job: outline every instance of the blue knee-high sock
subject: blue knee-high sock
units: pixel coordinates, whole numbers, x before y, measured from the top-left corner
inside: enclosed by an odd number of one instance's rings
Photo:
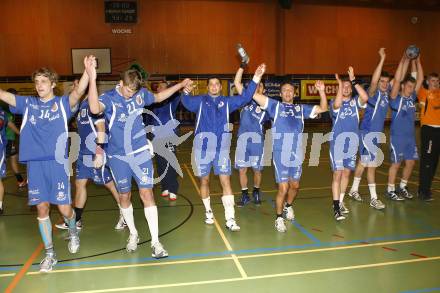
[[[77,233],[76,221],[76,217],[75,212],[74,210],[71,218],[64,217],[65,223],[67,224],[69,228],[68,228],[70,233]]]
[[[45,217],[47,218],[37,218],[39,223],[39,228],[46,252],[47,253],[53,253],[53,249],[52,234],[52,226],[51,221],[49,217]]]

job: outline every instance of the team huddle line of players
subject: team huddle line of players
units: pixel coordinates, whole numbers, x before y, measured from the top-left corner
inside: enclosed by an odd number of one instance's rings
[[[220,179],[226,229],[239,232],[240,228],[235,217],[235,203],[230,180],[232,169],[229,155],[231,138],[230,113],[241,108],[235,166],[239,170],[242,193],[238,205],[243,206],[251,201],[248,191],[247,169],[252,168],[254,175],[253,199],[255,204],[261,204],[260,183],[262,178],[264,122],[271,121],[273,141],[272,156],[277,184],[275,229],[280,232],[286,232],[285,220],[294,220],[293,203],[298,193],[304,155],[301,135],[304,130],[304,119],[312,119],[329,110],[333,124],[330,142],[330,161],[333,172],[332,184],[333,216],[337,221],[344,220],[349,212],[343,201],[351,172],[357,170],[349,196],[356,200],[361,200],[358,190],[363,169],[367,168],[371,208],[384,209],[385,205],[378,199],[374,175],[379,162],[378,153],[382,137],[369,134],[374,133],[382,134],[388,107],[392,110],[391,137],[390,142],[392,163],[389,172],[387,196],[396,201],[413,198],[406,186],[418,154],[415,139],[415,100],[424,78],[420,57],[411,61],[404,53],[392,81],[382,69],[385,59],[385,49],[379,51],[380,61],[372,77],[370,88],[366,92],[356,79],[352,66],[348,70],[348,78],[341,78],[335,74],[339,86],[337,96],[328,104],[323,81],[317,81],[315,86],[320,96],[320,105],[294,104],[294,87],[288,83],[281,86],[281,102],[264,96],[264,86],[261,79],[266,69],[265,63],[258,66],[252,79],[245,88],[242,83],[242,75],[250,59],[243,60],[234,80],[239,96],[221,96],[222,87],[219,78],[209,78],[207,95],[190,96],[195,86],[192,80],[186,79],[170,87],[164,86],[154,94],[142,86],[143,80],[139,71],[131,69],[122,73],[121,79],[115,88],[98,96],[96,62],[95,56],[84,57],[85,72],[68,95],[55,96],[53,92],[57,81],[56,73],[46,68],[38,69],[32,76],[38,96],[23,96],[0,90],[0,99],[9,104],[11,113],[24,115],[20,131],[20,161],[27,163],[29,204],[37,207],[38,223],[46,254],[40,265],[40,272],[49,272],[57,262],[52,239],[52,225],[49,215],[50,204],[57,205],[66,222],[57,227],[69,230],[68,251],[78,253],[80,245],[81,216],[87,196],[86,185],[89,179],[106,186],[119,206],[120,214],[116,229],[129,229],[126,251],[135,251],[140,240],[135,224],[131,200],[132,180],[137,184],[151,238],[152,257],[159,258],[167,257],[168,253],[159,240],[158,213],[152,189],[154,181],[152,157],[155,151],[147,137],[147,128],[142,116],[145,108],[156,102],[175,124],[173,113],[179,103],[196,115],[192,159],[193,172],[200,180],[200,194],[205,210],[205,223],[211,225],[215,221],[210,201],[210,170]],[[80,140],[79,155],[76,164],[76,184],[75,208],[72,208],[69,173],[54,151],[61,148],[66,159],[68,150],[68,122],[76,113]],[[167,132],[153,132],[155,138],[163,141],[170,152],[175,152],[173,142],[167,140]],[[166,183],[171,187],[162,188],[163,194],[175,201],[178,185]],[[405,164],[399,188],[395,188],[396,175],[403,160]],[[350,149],[359,145],[360,159],[356,167],[357,154],[349,155]],[[406,73],[412,61],[416,79]],[[359,112],[366,109],[361,123]],[[172,134],[178,123],[170,126]],[[163,167],[158,173],[167,172]],[[81,100],[88,89],[87,97]]]

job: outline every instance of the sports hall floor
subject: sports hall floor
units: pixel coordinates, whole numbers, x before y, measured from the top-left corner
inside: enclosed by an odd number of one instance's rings
[[[437,172],[433,185],[435,201],[427,203],[417,199],[403,202],[391,202],[383,197],[386,182],[387,162],[378,170],[377,179],[379,196],[387,206],[384,211],[377,211],[369,207],[368,192],[365,178],[361,184],[362,203],[355,202],[346,197],[347,204],[351,211],[347,220],[337,223],[333,218],[331,204],[331,174],[328,161],[328,146],[323,146],[319,167],[304,167],[300,193],[295,204],[296,220],[288,225],[287,233],[278,233],[274,228],[273,198],[276,192],[272,167],[264,169],[262,187],[265,202],[260,206],[248,205],[236,211],[241,231],[233,234],[224,228],[223,208],[220,199],[220,185],[217,179],[212,179],[211,189],[214,212],[217,218],[216,224],[210,227],[204,224],[204,208],[198,196],[198,186],[190,168],[191,141],[180,146],[178,156],[184,172],[178,200],[172,203],[160,197],[158,188],[155,193],[159,209],[160,239],[171,255],[167,259],[157,260],[151,258],[147,226],[137,194],[134,190],[135,217],[142,243],[134,254],[126,253],[125,248],[128,231],[118,232],[113,229],[119,215],[114,201],[104,188],[89,184],[89,199],[83,217],[80,252],[74,256],[67,252],[66,232],[54,229],[54,242],[59,261],[53,272],[43,275],[38,273],[38,264],[43,254],[35,213],[26,205],[27,191],[18,191],[13,177],[9,176],[4,180],[6,188],[5,213],[0,219],[0,291],[13,287],[15,292],[125,292],[138,290],[148,292],[393,292],[440,292],[440,172]],[[413,173],[409,187],[415,193],[418,174],[418,166]],[[238,172],[234,171],[232,178],[233,187],[239,196]],[[59,213],[52,211],[53,222],[61,220]],[[321,127],[309,127],[306,132],[323,131]],[[388,163],[387,151],[385,157]]]

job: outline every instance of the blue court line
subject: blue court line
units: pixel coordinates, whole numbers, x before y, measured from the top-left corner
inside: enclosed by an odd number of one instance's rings
[[[230,251],[213,252],[205,253],[187,254],[171,256],[163,260],[158,260],[150,257],[146,258],[121,259],[89,261],[85,261],[70,263],[58,263],[56,267],[79,267],[85,265],[104,265],[120,263],[134,264],[139,263],[156,261],[179,260],[189,259],[203,257],[227,256],[233,254],[239,255],[268,252],[277,252],[295,249],[301,250],[302,249],[317,248],[332,247],[356,244],[361,244],[366,242],[373,243],[371,242],[390,241],[421,238],[436,237],[440,236],[440,233],[434,233],[429,233],[406,235],[395,235],[357,240],[333,242],[323,242],[300,245],[295,245],[275,247],[261,248]],[[20,269],[22,267],[0,267],[0,271],[15,271]],[[39,270],[38,266],[34,265],[32,270]]]
[[[418,293],[431,292],[440,291],[440,287],[435,287],[437,288],[430,288],[420,289],[405,291],[400,292],[402,293]]]
[[[322,242],[311,233],[300,224],[294,220],[292,220],[291,223],[295,226],[307,237],[315,243],[320,243]]]

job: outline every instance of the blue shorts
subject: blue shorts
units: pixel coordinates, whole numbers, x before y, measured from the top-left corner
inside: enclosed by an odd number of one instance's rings
[[[93,180],[94,183],[100,185],[106,184],[112,181],[112,179],[111,174],[109,169],[105,164],[102,168],[98,169],[97,169],[93,167],[89,167],[84,164],[84,155],[80,154],[76,163],[76,179],[89,179]],[[92,155],[89,156],[92,157]]]
[[[108,164],[117,189],[119,193],[126,193],[131,191],[132,180],[134,177],[139,189],[144,188],[152,189],[153,185],[154,171],[151,156],[148,151],[143,151],[143,152],[134,156],[126,156],[122,158],[116,155],[108,156]]]
[[[346,141],[343,148],[336,150],[334,141],[330,141],[330,162],[332,170],[333,171],[340,171],[345,169],[349,169],[353,171],[355,170],[356,165],[357,155],[356,153],[353,155],[346,158],[343,158],[343,153],[348,153],[349,145],[348,141]],[[356,146],[356,150],[358,150],[358,146]]]
[[[414,136],[410,137],[406,136],[390,136],[390,158],[392,163],[398,163],[404,160],[417,160],[419,159],[416,142]]]
[[[380,144],[377,137],[375,137],[367,144],[372,144],[368,146],[365,143],[365,137],[368,133],[361,132],[360,136],[359,145],[359,149],[360,159],[362,164],[369,164],[375,162],[377,155],[378,150],[376,149],[380,149]]]
[[[302,174],[302,162],[297,164],[294,163],[293,158],[288,158],[282,159],[282,151],[274,150],[273,153],[273,160],[275,172],[275,178],[277,183],[287,182],[290,180],[299,181]]]
[[[63,165],[54,160],[48,161],[28,161],[27,164],[28,192],[28,205],[35,205],[45,202],[57,205],[71,205],[71,195],[69,175],[65,170]]]
[[[0,178],[4,178],[6,175],[6,154],[5,149],[4,149],[0,151],[1,158],[0,159]]]
[[[220,151],[214,152],[209,152],[198,150],[194,150],[192,154],[192,165],[195,176],[200,177],[204,177],[209,175],[212,167],[214,170],[214,175],[231,175],[232,170],[231,169],[231,162],[229,156],[229,152],[224,151],[220,157]],[[194,152],[201,152],[201,158],[194,154]]]
[[[260,171],[263,169],[263,163],[264,143],[248,143],[245,150],[240,150],[238,144],[236,149],[235,158],[235,168],[238,169],[247,168],[251,167],[255,170]]]

